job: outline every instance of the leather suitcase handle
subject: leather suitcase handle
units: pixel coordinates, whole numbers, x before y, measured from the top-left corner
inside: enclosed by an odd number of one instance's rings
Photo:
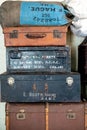
[[[42,38],[46,37],[46,34],[45,33],[29,33],[25,35],[27,37],[25,38],[34,39]]]

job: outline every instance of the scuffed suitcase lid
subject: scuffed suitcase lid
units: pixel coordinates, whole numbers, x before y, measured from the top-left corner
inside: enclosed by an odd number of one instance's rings
[[[58,113],[56,112],[61,113],[74,112],[78,113],[79,112],[83,110],[84,112],[84,103],[63,103],[57,104],[53,103],[55,104],[50,104],[49,111],[49,112],[53,112],[56,113],[54,112]]]
[[[55,113],[61,113],[76,112],[77,113],[82,111],[83,112],[84,112],[84,108],[86,108],[87,106],[87,104],[80,102],[82,103],[47,103],[47,108],[49,113],[52,113],[50,112]],[[26,103],[20,103],[22,104],[18,103],[20,104],[14,103],[7,103],[6,106],[6,111],[14,113],[21,112],[22,112],[22,111],[26,113],[31,112],[44,112],[45,114],[46,110],[45,112],[46,108],[46,103],[28,103],[24,104]]]
[[[23,103],[7,103],[6,106],[6,111],[10,112],[11,113],[23,112],[28,113],[28,112],[31,113],[32,111],[32,113],[36,112],[40,113],[41,111],[41,113],[45,112],[45,104],[43,103],[44,104],[40,103],[25,103],[27,104]]]
[[[39,73],[35,72],[36,73],[30,72],[31,73],[25,72],[20,73],[22,72],[20,72],[16,73],[18,72],[14,73],[6,73],[8,72],[1,74],[0,78],[1,76],[1,80],[6,80],[11,77],[18,81],[22,81],[23,80],[28,81],[26,80],[30,81],[28,80],[34,80],[32,81],[37,80],[53,80],[57,81],[58,80],[62,82],[61,80],[61,76],[63,76],[63,78],[65,81],[67,77],[72,77],[75,79],[73,80],[78,80],[80,78],[80,74],[76,72],[60,73],[62,72],[58,73],[60,72],[50,72],[44,73],[46,72],[41,73],[43,72],[37,72]]]
[[[33,33],[37,32],[38,33],[42,32],[40,33],[44,32],[49,33],[53,33],[54,30],[58,30],[60,32],[65,32],[63,33],[67,32],[68,28],[68,26],[66,25],[64,26],[53,26],[49,27],[47,26],[43,27],[45,26],[41,26],[37,27],[39,26],[35,26],[21,27],[5,27],[3,28],[3,32],[4,34],[9,33],[13,33],[11,32],[17,31],[17,33],[29,33],[27,32],[31,33],[33,32]]]

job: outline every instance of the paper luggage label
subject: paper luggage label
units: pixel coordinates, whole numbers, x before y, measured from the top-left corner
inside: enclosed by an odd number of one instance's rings
[[[20,14],[20,24],[23,25],[63,25],[68,23],[69,22],[66,17],[65,12],[65,11],[62,5],[58,4],[49,3],[41,2],[23,2],[21,3]]]

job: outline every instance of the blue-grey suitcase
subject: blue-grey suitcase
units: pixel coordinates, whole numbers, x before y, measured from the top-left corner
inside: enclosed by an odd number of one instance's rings
[[[45,47],[7,47],[6,50],[6,55],[7,71],[10,72],[71,72],[71,48],[69,46],[59,47],[52,46],[48,47],[49,46]]]
[[[80,102],[80,91],[81,93],[80,86],[80,77],[79,73],[12,73],[14,74],[11,73],[7,74],[2,74],[1,77],[1,101],[4,102]]]

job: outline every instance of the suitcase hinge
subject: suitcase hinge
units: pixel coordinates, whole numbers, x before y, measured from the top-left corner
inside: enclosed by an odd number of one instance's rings
[[[9,36],[11,38],[18,38],[18,30],[12,30],[14,31],[10,33]]]

